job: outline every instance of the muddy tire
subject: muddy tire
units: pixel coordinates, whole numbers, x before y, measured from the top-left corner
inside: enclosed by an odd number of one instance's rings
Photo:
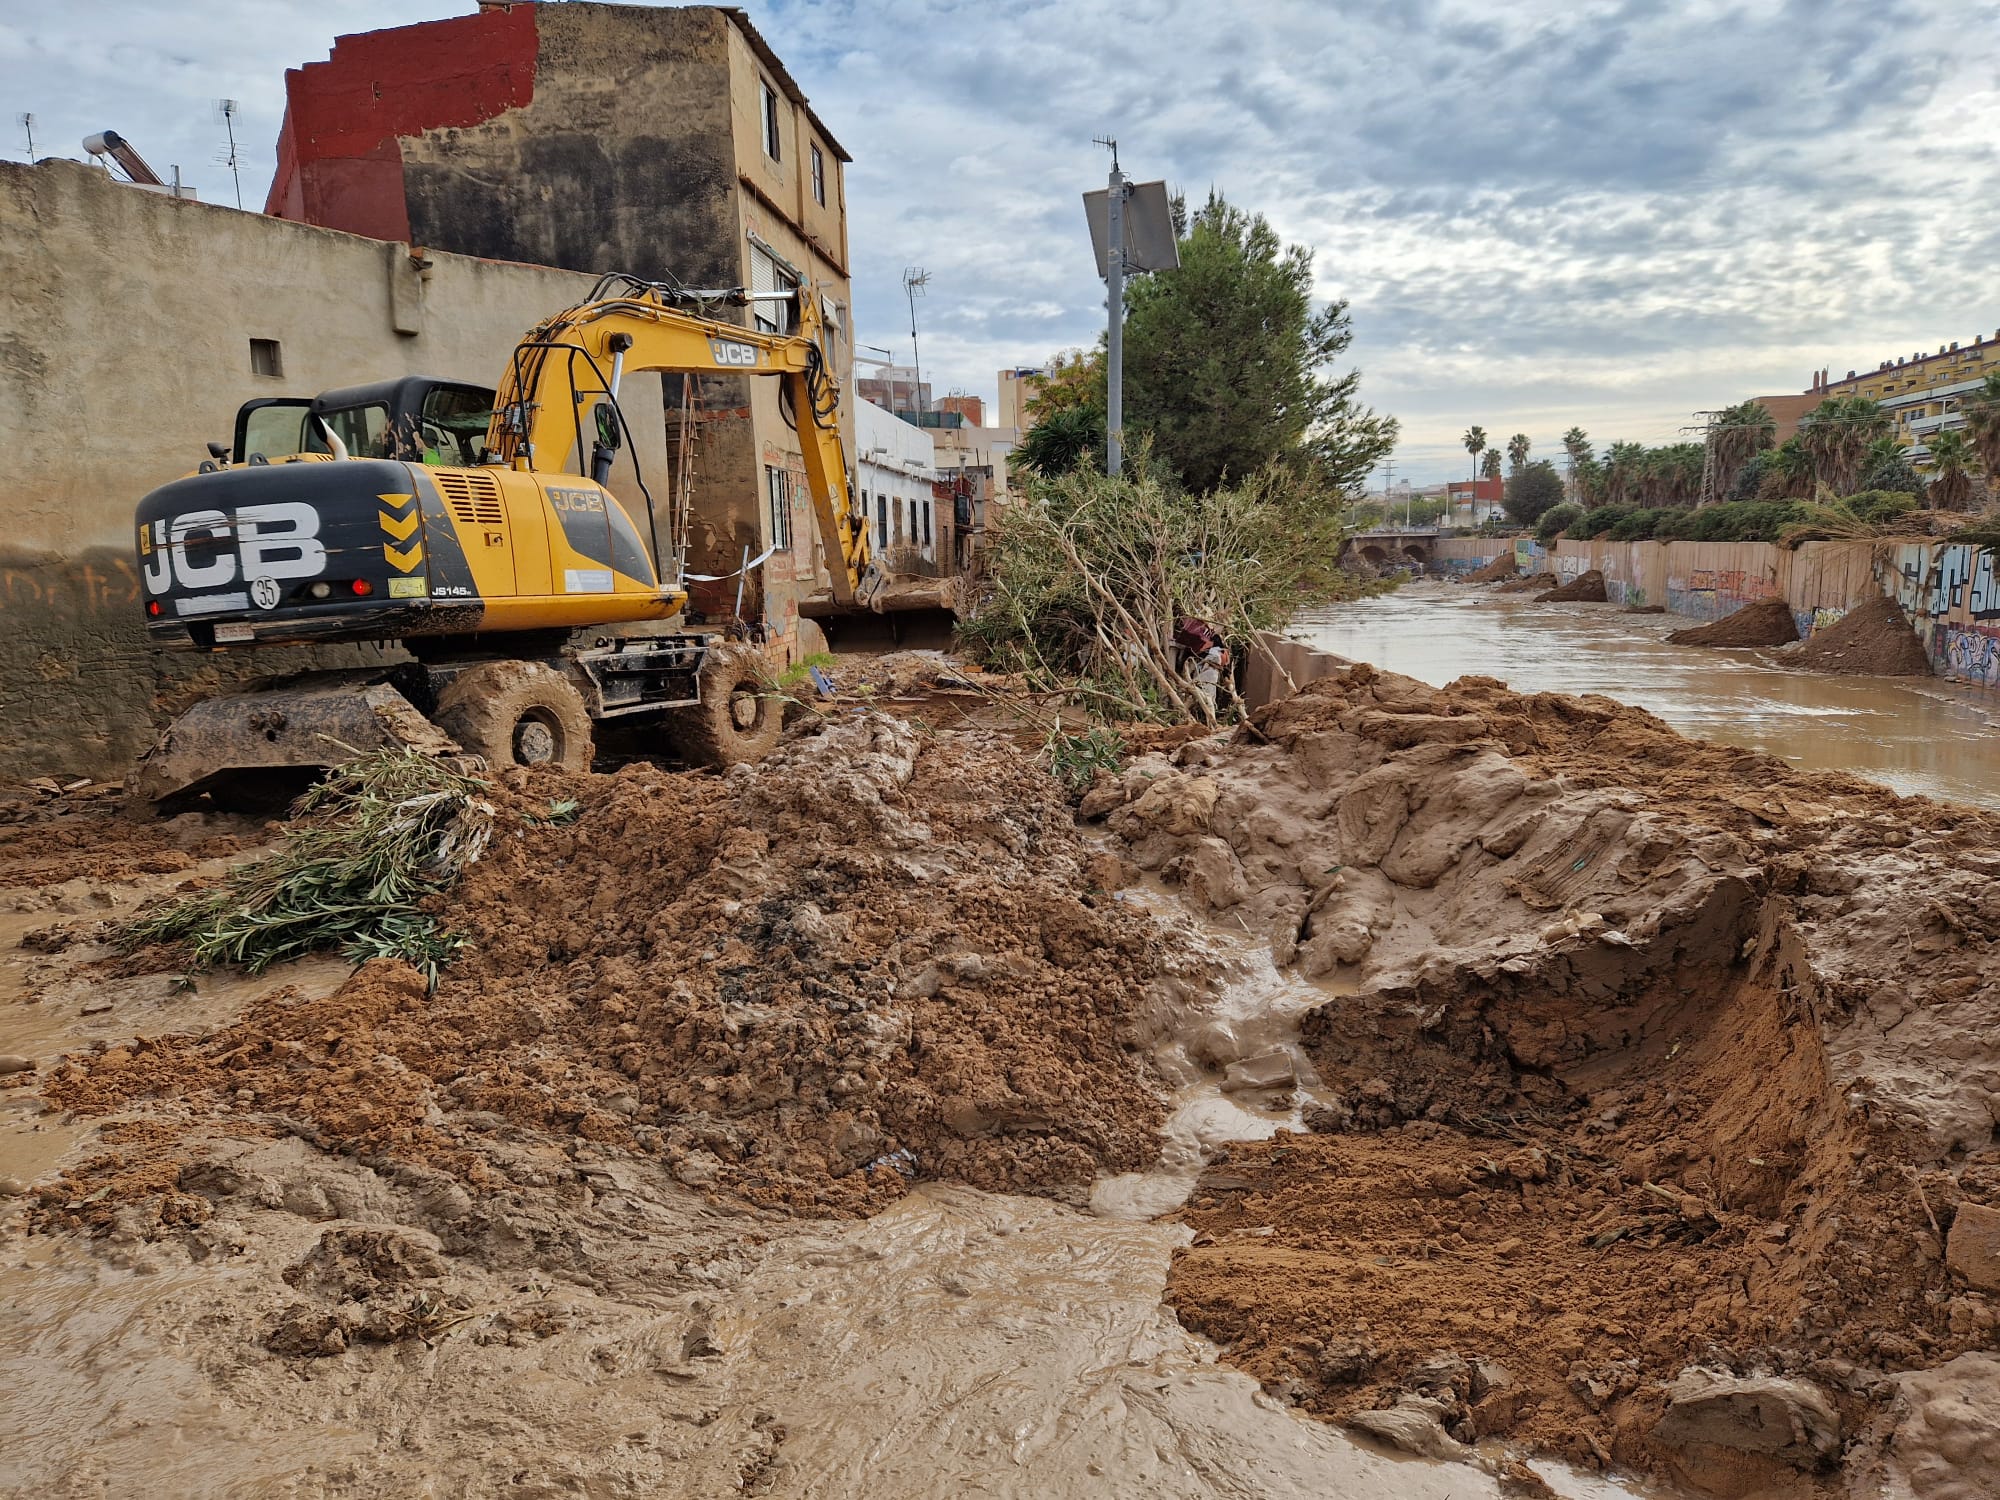
[[[701,704],[672,712],[666,719],[666,732],[679,754],[692,765],[720,768],[762,760],[776,744],[782,727],[782,709],[764,656],[753,645],[719,644],[710,650],[698,676]]]
[[[499,769],[512,765],[546,765],[573,772],[588,771],[592,758],[592,726],[580,695],[561,673],[543,664],[524,661],[498,661],[479,664],[456,675],[439,694],[434,722],[467,752],[482,757],[490,768]]]

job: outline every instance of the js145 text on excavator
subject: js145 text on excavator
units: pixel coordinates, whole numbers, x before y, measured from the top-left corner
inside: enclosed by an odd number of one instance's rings
[[[632,432],[617,398],[621,380],[636,372],[773,377],[783,382],[837,604],[868,610],[883,587],[852,495],[821,300],[808,285],[795,290],[790,333],[748,329],[689,309],[749,297],[740,291],[693,293],[618,275],[600,280],[589,299],[533,328],[513,350],[496,391],[419,377],[242,407],[231,447],[214,444],[199,471],[148,493],[136,511],[137,546],[147,630],[158,644],[203,652],[333,642],[397,643],[410,659],[379,668],[318,672],[197,703],[169,725],[132,778],[136,799],[167,808],[222,788],[253,791],[385,746],[481,756],[491,765],[589,766],[595,725],[620,720],[655,729],[688,761],[716,766],[761,757],[780,730],[762,653],[753,645],[687,627],[679,549],[663,558],[649,489],[644,532],[606,483]]]

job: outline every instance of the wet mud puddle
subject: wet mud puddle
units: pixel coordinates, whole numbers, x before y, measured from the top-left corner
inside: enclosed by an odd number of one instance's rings
[[[1261,946],[1220,933],[1214,946],[1232,975],[1216,1001],[1163,1016],[1156,1060],[1174,1095],[1160,1166],[1096,1183],[1088,1213],[1043,1200],[932,1183],[867,1221],[788,1225],[709,1295],[655,1303],[625,1295],[576,1299],[567,1331],[520,1349],[459,1337],[293,1368],[251,1347],[263,1267],[294,1259],[323,1226],[288,1220],[235,1264],[199,1267],[154,1245],[95,1253],[68,1241],[13,1238],[0,1263],[0,1297],[17,1312],[0,1327],[0,1406],[8,1432],[0,1493],[477,1495],[508,1479],[513,1493],[607,1493],[581,1455],[620,1450],[627,1471],[690,1493],[891,1497],[1004,1496],[1367,1497],[1414,1500],[1500,1496],[1499,1480],[1478,1468],[1392,1456],[1292,1412],[1183,1329],[1162,1301],[1170,1259],[1189,1231],[1156,1219],[1180,1205],[1216,1149],[1298,1125],[1316,1082],[1296,1040],[1296,1020],[1327,992],[1276,971]],[[9,1004],[10,1035],[47,1048],[87,1045],[88,1027],[68,999],[27,1021]],[[179,1001],[212,1020],[277,982],[327,983],[317,971],[214,985]],[[1637,1490],[1537,1463],[1556,1494],[1577,1497],[1635,1496]],[[71,1129],[14,1155],[36,1176],[89,1143]],[[1127,894],[1165,918],[1179,902],[1144,890]]]

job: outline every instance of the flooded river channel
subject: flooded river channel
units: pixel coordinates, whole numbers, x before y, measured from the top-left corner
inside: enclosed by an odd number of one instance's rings
[[[1782,668],[1782,653],[1667,645],[1663,637],[1694,622],[1680,616],[1627,615],[1618,605],[1544,604],[1463,585],[1418,582],[1387,596],[1327,608],[1301,617],[1289,634],[1321,649],[1441,685],[1467,673],[1496,677],[1521,692],[1599,693],[1648,710],[1687,734],[1757,749],[1806,769],[1849,771],[1903,792],[2000,807],[2000,698],[1941,679],[1848,678]]]

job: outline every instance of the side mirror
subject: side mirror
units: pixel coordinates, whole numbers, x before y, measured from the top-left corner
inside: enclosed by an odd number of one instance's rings
[[[601,402],[595,406],[595,425],[597,446],[616,452],[622,445],[622,426],[615,408],[609,402]]]
[[[208,441],[205,446],[210,457],[219,462],[227,459],[230,454],[230,448],[228,444],[214,441]]]

